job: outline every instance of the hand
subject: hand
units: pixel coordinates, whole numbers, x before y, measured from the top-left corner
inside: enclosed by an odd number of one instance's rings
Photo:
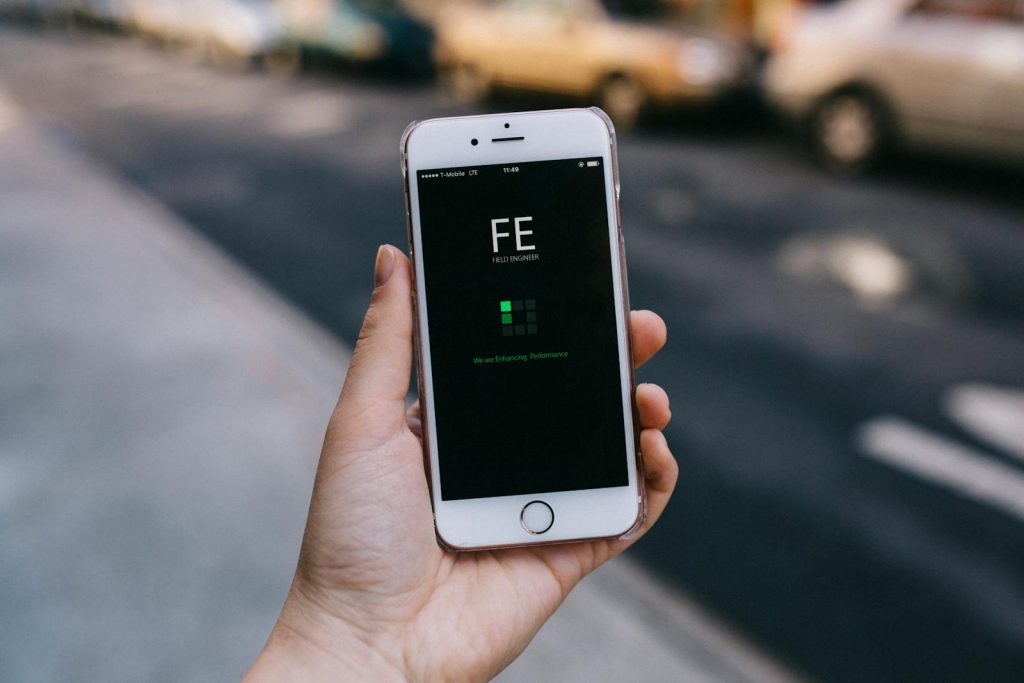
[[[405,411],[413,358],[410,264],[397,248],[383,245],[377,255],[374,291],[341,396],[327,429],[297,570],[283,610],[264,650],[248,675],[249,679],[474,681],[492,678],[519,655],[576,584],[599,565],[623,551],[658,520],[674,488],[678,470],[661,431],[670,419],[668,396],[657,385],[640,384],[637,395],[649,511],[641,530],[629,539],[454,554],[443,550],[436,544],[420,439],[418,410]],[[664,321],[649,311],[631,313],[633,351],[638,366],[654,355],[665,343]]]

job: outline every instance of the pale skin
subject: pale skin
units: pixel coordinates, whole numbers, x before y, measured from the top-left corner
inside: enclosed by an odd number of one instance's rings
[[[410,262],[398,248],[384,245],[377,254],[373,294],[338,404],[328,425],[296,573],[280,615],[265,647],[246,676],[247,681],[269,680],[482,681],[490,679],[517,657],[581,578],[631,545],[656,523],[672,493],[679,470],[662,433],[670,418],[668,395],[658,386],[642,383],[636,390],[649,512],[640,530],[626,540],[610,540],[492,551],[450,553],[436,544],[419,432],[418,406],[405,410],[413,360]],[[661,318],[647,310],[631,313],[634,360],[640,366],[664,345],[667,331]]]

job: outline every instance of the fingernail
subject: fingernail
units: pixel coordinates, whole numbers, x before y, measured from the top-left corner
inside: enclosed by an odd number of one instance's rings
[[[393,249],[388,245],[381,245],[378,250],[375,265],[375,273],[374,278],[376,287],[384,286],[390,278],[394,270],[395,260],[395,254]]]

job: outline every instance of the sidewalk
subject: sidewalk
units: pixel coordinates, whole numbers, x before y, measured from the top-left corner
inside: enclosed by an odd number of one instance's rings
[[[201,681],[237,679],[259,651],[280,607],[294,566],[323,430],[343,379],[349,352],[159,206],[25,119],[0,91],[0,425],[0,681]],[[643,569],[622,557],[586,580],[501,681],[794,681],[684,598],[653,581]]]

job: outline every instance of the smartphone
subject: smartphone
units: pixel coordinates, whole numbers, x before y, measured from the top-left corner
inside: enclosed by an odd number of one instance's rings
[[[401,143],[415,289],[416,331],[423,442],[437,537],[446,549],[467,550],[620,537],[639,527],[646,509],[638,442],[626,272],[618,206],[619,188],[614,128],[602,110],[589,108],[445,118],[414,122],[406,130]]]

